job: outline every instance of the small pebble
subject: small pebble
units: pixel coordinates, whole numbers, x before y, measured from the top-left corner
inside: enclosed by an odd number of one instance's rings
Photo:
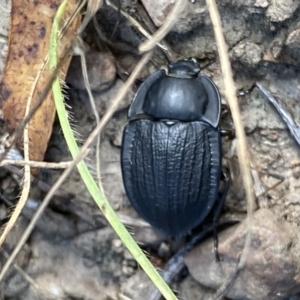
[[[93,92],[102,92],[106,90],[114,84],[116,76],[116,71],[115,60],[113,56],[107,53],[95,52],[87,52],[85,58],[86,56],[86,65],[90,87]],[[81,62],[81,56],[74,56],[73,58],[68,71],[66,82],[70,84],[75,88],[81,90],[85,90],[85,85],[82,73]]]

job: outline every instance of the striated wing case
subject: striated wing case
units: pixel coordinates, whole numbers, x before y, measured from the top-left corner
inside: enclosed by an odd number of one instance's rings
[[[122,154],[121,158],[124,186],[130,202],[138,213],[153,226],[171,236],[181,236],[199,224],[207,215],[216,201],[221,169],[221,148],[219,131],[208,124],[198,121],[186,123],[178,122],[169,125],[164,121],[136,120],[129,122],[124,130]]]

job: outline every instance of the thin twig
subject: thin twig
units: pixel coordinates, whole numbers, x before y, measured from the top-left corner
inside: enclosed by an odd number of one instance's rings
[[[84,82],[88,95],[94,115],[95,116],[96,124],[98,125],[100,121],[100,119],[99,115],[93,95],[91,90],[87,71],[86,63],[85,54],[83,50],[83,40],[79,37],[78,36],[78,41],[75,52],[79,54],[81,59],[81,65]],[[95,159],[96,163],[96,167],[98,184],[102,193],[104,193],[104,191],[101,179],[100,160],[100,134],[97,138],[96,149]]]
[[[6,159],[0,162],[0,167],[7,165],[25,166],[27,165],[36,168],[55,169],[63,169],[69,166],[71,162],[70,161],[64,162],[60,162],[54,163],[46,162],[34,161],[18,160]]]
[[[226,281],[216,294],[216,299],[220,299],[236,278],[239,272],[244,266],[249,253],[251,241],[251,227],[253,220],[253,215],[255,204],[255,198],[253,189],[253,185],[250,168],[250,162],[246,138],[236,95],[236,90],[233,79],[232,71],[229,58],[228,50],[223,33],[221,20],[215,0],[206,0],[207,5],[214,30],[221,66],[226,97],[232,113],[233,122],[234,122],[238,143],[237,152],[240,166],[247,199],[247,225],[248,229],[245,241],[245,245],[240,257],[240,260],[234,275],[230,279]]]

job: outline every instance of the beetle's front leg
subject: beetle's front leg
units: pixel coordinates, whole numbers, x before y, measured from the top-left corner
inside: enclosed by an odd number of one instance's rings
[[[220,260],[218,252],[218,239],[217,226],[217,222],[219,218],[220,214],[225,202],[226,197],[228,192],[229,186],[229,179],[227,175],[226,174],[222,172],[221,175],[221,180],[224,181],[224,187],[220,198],[214,210],[213,218],[214,236],[214,250],[216,261],[220,261]]]
[[[235,131],[231,129],[220,129],[219,132],[220,130],[221,137],[227,137],[231,138],[235,137]]]
[[[233,129],[223,128],[219,128],[219,130],[221,137],[230,137],[228,138],[233,139],[235,136],[235,130]],[[229,112],[229,108],[227,104],[221,104],[222,110],[222,114],[227,114]]]

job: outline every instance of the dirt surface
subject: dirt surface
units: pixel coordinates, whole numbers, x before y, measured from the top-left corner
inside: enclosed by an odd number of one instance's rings
[[[99,211],[76,171],[74,171],[54,198],[18,257],[16,264],[25,271],[27,275],[13,267],[0,286],[0,299],[18,300],[51,299],[90,299],[144,299],[149,282]],[[257,80],[283,101],[295,120],[300,125],[300,45],[299,41],[300,23],[300,1],[287,0],[228,0],[218,2],[226,39],[229,48],[236,86],[240,90],[248,90]],[[273,216],[297,231],[300,224],[300,148],[291,135],[282,119],[257,87],[248,94],[238,97],[248,142],[257,199],[257,208],[267,208]],[[91,23],[84,33],[84,40],[90,47],[87,58],[90,71],[89,76],[94,85],[94,95],[99,115],[103,116],[110,103],[139,59],[137,50],[144,37],[124,16],[120,18],[116,11],[105,5],[97,14],[102,40]],[[182,245],[183,241],[169,241],[138,218],[137,213],[131,208],[123,188],[120,165],[120,151],[122,131],[127,121],[126,114],[136,89],[136,84],[122,102],[118,110],[106,127],[101,138],[101,168],[105,193],[122,220],[129,226],[135,237],[150,254],[152,261],[160,268]],[[211,77],[220,89],[222,102],[226,104],[220,66],[211,23],[204,1],[198,0],[193,3],[188,2],[180,18],[165,40],[175,59],[193,57],[198,59],[205,74]],[[80,64],[75,57],[67,77],[68,91],[67,103],[72,116],[72,124],[81,144],[95,126],[95,119],[79,73]],[[225,138],[223,142],[223,165],[230,175],[230,189],[222,215],[222,220],[240,220],[246,218],[246,202],[236,155],[237,139],[230,140]],[[145,10],[140,2],[127,0],[122,2],[122,9],[130,14],[150,31],[164,21],[173,1],[158,1],[164,8],[153,12],[155,1],[142,0]],[[5,224],[20,191],[21,178],[4,168],[0,168],[0,223]],[[217,287],[207,283],[205,287],[198,283],[186,270],[171,284],[182,300],[209,299]],[[35,184],[22,216],[5,243],[4,250],[10,254],[46,191],[39,185]],[[56,162],[71,159],[57,121],[46,154],[45,161]],[[167,63],[167,56],[157,47],[154,57],[138,78],[142,81],[150,74]],[[62,171],[43,170],[38,179],[51,187]],[[0,58],[4,57],[8,24],[1,25],[0,38]],[[297,300],[298,286],[289,282],[289,293],[275,299]],[[233,128],[230,113],[223,112],[220,127]],[[86,160],[93,171],[95,164],[95,148]],[[3,251],[0,255],[0,269],[5,259]],[[252,292],[242,299],[256,299]],[[0,120],[1,134],[5,133],[4,123]],[[9,11],[9,2],[0,0],[0,4],[4,3]],[[0,63],[0,72],[3,68],[3,59]],[[115,24],[118,28],[113,35]]]

